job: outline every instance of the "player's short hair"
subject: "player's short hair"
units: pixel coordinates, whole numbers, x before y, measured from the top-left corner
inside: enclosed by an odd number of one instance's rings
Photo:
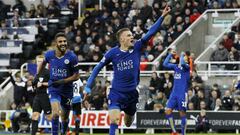
[[[54,39],[56,40],[58,37],[63,37],[67,38],[65,34],[62,32],[60,32],[56,34]]]
[[[121,34],[126,31],[130,31],[130,29],[128,28],[123,28],[119,30],[118,30],[116,34],[116,37],[118,41],[119,41]]]

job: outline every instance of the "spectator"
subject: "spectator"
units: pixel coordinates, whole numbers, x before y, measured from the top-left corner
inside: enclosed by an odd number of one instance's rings
[[[228,61],[232,62],[237,61],[239,61],[240,60],[240,56],[238,51],[233,47],[232,46],[231,50],[228,55]],[[237,64],[227,64],[226,67],[227,70],[238,70],[239,69],[239,65]]]
[[[23,0],[15,0],[16,2],[16,3],[12,8],[13,10],[18,9],[20,16],[21,16],[26,12],[26,8],[23,2],[21,1]]]
[[[155,95],[158,90],[159,92],[160,86],[161,88],[162,83],[159,77],[158,78],[158,74],[155,72],[153,72],[152,75],[150,82],[149,89],[150,93],[150,97],[152,97],[152,95]]]
[[[208,117],[206,115],[206,111],[205,110],[201,110],[199,115],[198,115],[196,119],[197,121],[196,120],[196,125],[195,132],[197,133],[204,132],[202,133],[207,133],[210,128],[210,125]]]
[[[1,38],[0,39],[6,40],[11,38],[8,37],[7,31],[3,31],[2,34]]]
[[[29,113],[27,111],[26,106],[25,108],[24,104],[20,104],[22,105],[19,105],[15,112],[12,114],[10,120],[11,118],[12,129],[14,133],[24,133],[29,132],[30,128],[30,125],[31,121]]]
[[[212,89],[211,94],[208,99],[208,107],[210,110],[214,110],[214,109],[216,105],[216,99],[218,98],[217,93],[217,91],[213,90]]]
[[[193,23],[196,19],[197,21],[197,18],[201,15],[197,9],[195,9],[197,8],[193,9],[193,13],[194,14],[190,15],[190,23]]]
[[[60,13],[60,9],[58,3],[57,4],[56,0],[50,0],[47,7],[47,12],[48,18],[53,18],[58,17]]]
[[[225,47],[224,49],[224,44],[222,40],[221,43],[220,41],[217,49],[217,50],[214,51],[211,55],[210,60],[213,61],[227,61],[228,59],[228,51]]]
[[[15,102],[16,106],[19,106],[20,104],[24,104],[26,97],[26,86],[25,82],[23,82],[19,76],[18,77],[17,75],[15,80],[14,77],[13,78],[11,71],[10,73],[10,79],[12,83],[14,86],[14,93],[13,91],[14,97],[13,96],[14,100],[14,104]]]
[[[223,110],[222,104],[222,100],[219,98],[218,99],[217,97],[215,106],[213,110],[216,111]]]
[[[223,44],[226,49],[230,52],[233,45],[233,38],[232,40],[229,36],[229,34],[224,34],[223,39]]]
[[[36,13],[36,17],[42,18],[40,17],[46,17],[47,15],[47,11],[46,7],[43,3],[41,0],[39,5],[37,5]]]
[[[226,90],[222,98],[222,106],[224,110],[232,110],[233,108],[234,99],[233,98],[231,95],[231,94],[230,90]]]
[[[188,102],[188,110],[192,110],[190,111],[195,110],[194,105],[194,103],[192,102]]]
[[[165,74],[164,72],[163,81],[163,92],[165,93],[167,100],[169,98],[173,85],[173,78],[172,74],[171,74],[167,72]]]
[[[34,4],[31,4],[30,6],[29,15],[30,13],[30,18],[36,18],[36,13],[37,15],[36,10],[36,8]]]
[[[102,92],[103,90],[101,86],[101,81],[97,81],[96,84],[96,86],[94,86],[91,93],[90,102],[93,106],[91,106],[95,108],[95,110],[101,110],[103,108],[104,98],[103,100],[104,95],[102,95]]]
[[[152,7],[148,5],[148,0],[144,0],[144,5],[140,10],[140,17],[144,24],[146,23],[144,22],[148,21],[146,20],[150,18],[151,20],[152,18]]]
[[[161,92],[157,92],[157,95],[153,98],[154,106],[153,105],[154,109],[154,110],[159,111],[164,109],[166,104],[167,100],[164,93],[160,91]]]

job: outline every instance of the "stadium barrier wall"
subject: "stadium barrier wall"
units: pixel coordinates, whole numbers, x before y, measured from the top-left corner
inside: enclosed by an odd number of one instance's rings
[[[209,120],[210,126],[211,124],[211,129],[216,130],[222,129],[225,130],[231,130],[240,129],[240,116],[239,118],[240,112],[238,111],[206,111],[206,115]],[[159,112],[149,111],[138,111],[137,114],[137,128],[144,129],[148,128],[165,129],[169,129],[167,119],[166,119],[164,114],[160,114]],[[187,128],[190,129],[195,129],[196,123],[196,119],[200,113],[200,111],[188,111],[187,114]],[[178,112],[173,112],[174,120],[175,124],[177,128],[180,128],[181,124],[181,120]]]
[[[164,115],[154,111],[138,111],[136,115],[136,118],[131,127],[126,127],[124,124],[124,115],[122,112],[119,125],[119,129],[121,129],[121,133],[123,133],[123,129],[144,129],[148,128],[163,129],[169,129],[168,124],[168,122]],[[210,125],[211,125],[211,129],[216,130],[220,129],[229,130],[236,130],[236,134],[237,133],[239,132],[240,124],[240,116],[239,118],[240,112],[238,111],[217,111],[219,112],[211,111],[207,111],[206,114],[209,119]],[[105,129],[109,128],[110,122],[109,118],[108,111],[82,111],[81,120],[81,128],[89,128],[92,134],[94,128],[95,129]],[[196,124],[196,119],[200,112],[201,111],[188,111],[187,114],[187,121],[188,129],[194,129]],[[12,125],[7,125],[10,121],[10,117],[14,111],[12,110],[0,110],[0,124],[4,125],[9,128]],[[39,125],[40,128],[51,128],[51,123],[46,120],[43,113],[42,113],[40,118]],[[175,118],[176,118],[174,122],[175,122],[177,128],[180,128],[181,121],[179,118],[178,112],[174,112],[173,114]],[[69,116],[70,121],[69,126],[70,127],[74,127],[74,121],[72,113],[72,111]],[[7,128],[6,129],[7,132]]]

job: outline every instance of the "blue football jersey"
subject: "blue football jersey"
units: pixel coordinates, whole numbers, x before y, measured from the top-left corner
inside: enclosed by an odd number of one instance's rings
[[[164,17],[160,17],[152,26],[146,34],[140,39],[135,42],[134,45],[133,49],[130,49],[126,51],[120,49],[120,45],[113,48],[107,52],[97,66],[95,66],[92,73],[87,82],[86,87],[87,87],[91,88],[93,84],[94,80],[99,72],[103,67],[111,62],[112,62],[114,71],[112,83],[112,88],[111,90],[121,91],[122,92],[126,92],[136,90],[137,85],[139,84],[140,64],[141,49],[142,49],[144,44],[155,34],[156,34],[160,27]]]
[[[169,62],[171,57],[171,54],[169,54],[165,60],[163,65],[167,68],[170,69],[174,70],[174,84],[172,89],[172,93],[177,94],[175,95],[185,94],[185,92],[187,92],[188,87],[190,79],[190,69],[188,65],[186,63],[182,65],[177,64],[173,64]]]
[[[75,73],[78,73],[78,70],[74,67],[78,64],[78,60],[76,55],[71,51],[67,51],[65,55],[60,58],[59,58],[55,56],[55,51],[53,50],[49,50],[51,51],[47,51],[45,55],[45,60],[48,64],[49,63],[50,76],[49,85],[51,85],[52,82],[70,77],[71,76]],[[69,83],[58,85],[60,86],[55,87],[51,86],[49,88],[49,92],[54,91],[55,91],[63,93],[73,93],[72,87],[72,82],[69,82]]]

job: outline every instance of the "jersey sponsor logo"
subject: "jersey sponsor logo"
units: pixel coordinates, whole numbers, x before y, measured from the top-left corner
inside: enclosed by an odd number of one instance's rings
[[[174,75],[174,79],[181,79],[181,74],[179,73],[175,73]]]
[[[126,61],[121,61],[118,63],[117,64],[117,70],[120,71],[131,69],[133,68],[133,60],[128,60]]]
[[[70,61],[67,59],[65,59],[64,62],[65,64],[69,64]]]
[[[67,77],[67,69],[60,69],[52,68],[52,74],[53,76],[62,77]]]

